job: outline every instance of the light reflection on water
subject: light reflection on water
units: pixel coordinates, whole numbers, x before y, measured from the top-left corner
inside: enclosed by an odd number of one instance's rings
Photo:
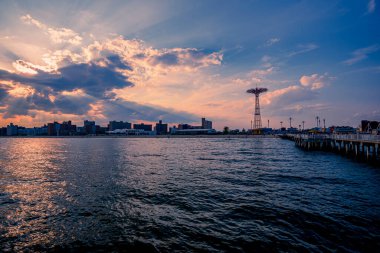
[[[125,249],[151,251],[189,250],[230,251],[269,250],[364,250],[379,246],[380,226],[380,171],[362,164],[357,164],[338,156],[322,153],[307,153],[294,148],[293,143],[277,139],[107,139],[95,138],[73,139],[0,139],[0,245],[3,250],[23,251],[29,249],[35,251],[57,250],[92,251],[96,249],[101,251]]]

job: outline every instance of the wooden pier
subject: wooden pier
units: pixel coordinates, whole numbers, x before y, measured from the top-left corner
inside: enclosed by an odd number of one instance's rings
[[[375,165],[380,166],[380,135],[358,134],[337,135],[317,134],[288,134],[279,137],[286,139],[293,140],[296,146],[302,149],[310,151],[315,150],[327,151],[337,153],[355,159],[355,160],[367,162]]]

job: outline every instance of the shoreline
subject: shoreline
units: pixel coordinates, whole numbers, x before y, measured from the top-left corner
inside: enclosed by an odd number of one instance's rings
[[[85,139],[86,138],[111,138],[109,139],[116,138],[151,138],[156,139],[154,138],[161,139],[182,138],[222,138],[231,139],[240,138],[238,139],[245,138],[279,138],[278,136],[274,135],[114,135],[116,136],[108,135],[99,135],[95,136],[0,136],[0,139],[5,138],[3,139],[10,138],[32,138],[51,139],[74,138],[74,139],[79,138]]]

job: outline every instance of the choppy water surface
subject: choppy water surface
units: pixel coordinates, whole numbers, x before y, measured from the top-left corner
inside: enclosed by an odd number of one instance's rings
[[[113,139],[84,138],[80,139],[0,139],[0,247],[2,251],[134,251],[262,251],[377,251],[380,245],[380,170],[363,164],[359,164],[333,154],[297,150],[292,142],[275,139]]]

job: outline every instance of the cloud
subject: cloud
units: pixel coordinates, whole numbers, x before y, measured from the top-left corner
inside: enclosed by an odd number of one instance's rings
[[[33,25],[42,30],[49,36],[52,42],[57,43],[67,43],[75,45],[80,45],[83,39],[79,34],[70,29],[66,28],[57,28],[51,27],[35,19],[28,14],[27,15],[21,16],[20,19],[25,23],[31,25]]]
[[[93,62],[86,64],[83,63],[79,64],[74,64],[58,69],[59,73],[52,73],[34,70],[37,74],[33,75],[22,75],[8,72],[4,70],[0,70],[0,80],[4,80],[18,82],[31,86],[38,90],[42,90],[48,88],[54,92],[61,91],[71,91],[77,89],[83,89],[88,94],[95,97],[100,98],[104,97],[106,92],[110,91],[113,89],[122,88],[134,85],[128,81],[126,76],[116,70],[114,64],[104,66],[100,66]]]
[[[368,2],[367,9],[368,13],[372,13],[374,12],[376,7],[376,3],[375,0],[371,0]]]
[[[348,65],[352,65],[363,60],[367,58],[369,54],[377,52],[380,48],[379,44],[375,44],[364,48],[362,48],[358,49],[353,52],[352,53],[352,57],[342,62],[345,64]]]
[[[348,119],[345,120],[348,122],[353,122],[358,123],[356,122],[361,122],[361,120],[378,121],[380,120],[380,110],[376,109],[378,110],[374,109],[376,110],[365,112],[358,112],[356,113]]]
[[[8,89],[7,89],[0,84],[0,107],[4,102],[4,98],[7,97],[8,93]]]
[[[189,122],[194,122],[199,120],[199,117],[191,113],[175,111],[171,109],[167,108],[162,108],[155,106],[142,105],[135,102],[127,101],[121,99],[117,99],[113,101],[102,101],[103,112],[104,116],[109,119],[127,119],[133,121],[137,120],[148,121],[154,121],[163,120],[168,123]]]
[[[108,99],[106,98],[100,99],[87,94],[79,90],[75,90],[72,92],[63,91],[59,92],[54,92],[50,90],[44,90],[28,89],[28,92],[19,96],[12,95],[8,92],[11,88],[0,87],[0,107],[5,107],[0,110],[3,119],[13,118],[17,116],[27,116],[34,117],[40,113],[45,112],[57,115],[63,115],[67,114],[88,117],[95,108],[96,113],[91,117],[101,121],[104,123],[111,119],[126,119],[132,121],[138,120],[149,121],[156,121],[161,119],[167,122],[193,122],[198,120],[198,116],[190,113],[178,111],[168,108],[164,108],[156,106],[143,105],[135,102],[127,101],[123,99]]]
[[[43,112],[63,115],[91,115],[95,118],[103,120],[116,118],[121,119],[125,118],[150,121],[162,119],[168,122],[192,122],[197,118],[195,115],[155,105],[143,105],[144,101],[136,102],[120,97],[119,94],[127,94],[127,90],[137,85],[144,87],[141,92],[145,94],[145,83],[151,85],[161,75],[167,75],[173,73],[183,76],[183,72],[193,72],[211,65],[220,65],[223,57],[222,53],[189,48],[156,49],[148,46],[141,40],[128,40],[118,36],[101,42],[96,41],[74,53],[66,49],[47,53],[42,56],[42,61],[47,65],[40,65],[19,59],[13,62],[13,66],[18,72],[14,72],[0,69],[0,80],[12,83],[11,91],[20,90],[18,96],[15,91],[11,94],[1,91],[5,108],[3,107],[1,112],[3,118],[10,118],[21,115],[34,117]],[[37,22],[35,25],[40,26]]]
[[[318,45],[311,43],[309,44],[301,44],[297,46],[297,50],[291,52],[286,56],[291,57],[292,57],[297,55],[309,52],[314,50],[318,48]]]
[[[135,39],[126,39],[121,36],[116,37],[100,42],[96,41],[88,46],[83,48],[82,61],[89,61],[103,57],[103,53],[111,53],[119,56],[123,61],[128,63],[132,70],[128,72],[129,80],[133,81],[135,85],[146,85],[147,81],[171,73],[195,72],[213,65],[221,65],[223,58],[223,53],[208,50],[192,48],[167,48],[159,49],[148,46],[144,41]]]
[[[278,38],[272,38],[268,40],[267,40],[265,44],[266,48],[267,47],[271,46],[279,42],[281,40]]]
[[[303,112],[307,109],[312,109],[310,108],[321,110],[325,109],[326,105],[319,104],[318,105],[311,102],[319,97],[318,89],[319,90],[327,86],[334,78],[325,73],[321,75],[320,74],[304,75],[300,77],[299,82],[301,84],[291,85],[284,88],[278,89],[264,93],[261,100],[266,107],[273,111],[273,115],[290,115]]]
[[[72,96],[64,95],[61,93],[55,95],[53,100],[48,94],[38,93],[33,93],[23,97],[18,97],[8,96],[5,101],[7,106],[4,111],[3,118],[10,118],[21,115],[34,117],[36,115],[36,111],[41,111],[48,112],[56,114],[66,114],[83,115],[87,113],[91,108],[90,104],[96,100],[94,98],[87,96],[78,96],[70,95]]]
[[[262,83],[267,77],[268,76],[274,73],[275,69],[274,67],[267,67],[269,68],[262,69],[258,69],[252,70],[252,71],[248,73],[249,82],[260,83]]]
[[[171,65],[177,65],[179,63],[179,59],[177,55],[178,54],[172,53],[164,53],[166,54],[159,55],[154,58],[154,63],[157,64],[161,64],[170,66]]]
[[[311,90],[315,90],[320,89],[324,87],[329,84],[329,82],[334,78],[327,75],[329,74],[326,73],[322,75],[315,74],[309,75],[311,76],[303,75],[299,80],[300,84],[305,87],[309,87]]]
[[[50,117],[55,114],[59,114],[62,119],[72,117],[77,120],[79,116],[90,117],[104,121],[111,119],[121,119],[153,121],[160,119],[170,122],[192,122],[198,119],[194,114],[180,110],[188,110],[177,103],[161,103],[162,97],[162,91],[174,93],[170,87],[174,85],[178,88],[177,95],[183,95],[196,90],[197,84],[190,79],[183,81],[184,76],[203,76],[202,70],[208,67],[222,64],[223,58],[223,52],[214,50],[193,48],[155,48],[138,39],[129,39],[116,35],[110,35],[98,41],[94,35],[89,41],[81,37],[79,33],[67,28],[59,28],[47,25],[28,14],[20,18],[23,23],[33,26],[41,30],[40,36],[49,36],[48,44],[53,44],[54,50],[48,50],[49,45],[37,45],[27,52],[33,52],[33,58],[26,54],[13,54],[8,58],[11,62],[6,70],[0,68],[0,83],[7,82],[6,90],[0,84],[0,118],[29,117]],[[154,99],[155,93],[160,99]],[[183,96],[179,101],[183,101]]]

